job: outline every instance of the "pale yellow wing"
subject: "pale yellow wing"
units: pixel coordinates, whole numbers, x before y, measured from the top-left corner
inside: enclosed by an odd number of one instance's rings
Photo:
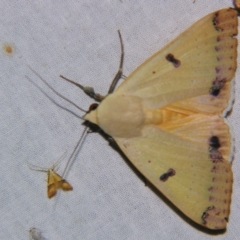
[[[231,165],[223,156],[230,150],[224,146],[225,142],[230,143],[230,135],[227,126],[221,118],[215,116],[209,117],[203,115],[199,115],[194,118],[191,115],[190,119],[186,119],[187,124],[176,121],[174,126],[167,132],[153,125],[146,126],[143,128],[141,136],[127,139],[121,138],[114,138],[120,148],[141,173],[176,206],[187,216],[199,224],[211,229],[220,229],[225,228],[228,218],[231,199],[232,179]],[[214,123],[218,124],[214,127]]]
[[[197,96],[198,98],[189,100],[194,109],[204,112],[220,112],[227,107],[230,95],[229,88],[231,84],[225,84],[233,78],[236,69],[237,41],[234,37],[237,33],[237,24],[238,26],[237,11],[234,9],[223,9],[206,16],[197,22],[145,62],[132,73],[119,87],[115,92],[117,94],[131,95],[141,97],[148,108],[158,108],[183,99],[193,98]],[[210,109],[205,107],[210,104]]]
[[[225,228],[228,219],[231,199],[232,181],[231,165],[228,161],[232,156],[232,145],[229,127],[219,115],[227,108],[231,97],[231,81],[236,69],[237,41],[233,36],[237,34],[237,12],[233,9],[224,9],[208,15],[196,23],[134,71],[124,83],[116,90],[115,94],[120,94],[140,97],[143,102],[143,107],[153,109],[151,113],[153,119],[158,119],[157,115],[161,112],[163,118],[160,122],[145,124],[140,136],[132,138],[119,138],[113,136],[120,148],[145,177],[185,214],[196,222],[208,228],[215,229]]]
[[[214,229],[224,229],[228,219],[231,199],[232,183],[232,176],[231,165],[228,160],[232,159],[232,148],[231,135],[228,125],[221,116],[223,111],[227,108],[231,98],[231,81],[236,69],[237,41],[234,37],[237,33],[237,11],[233,9],[224,9],[208,15],[196,23],[134,71],[119,87],[116,91],[105,98],[96,109],[86,114],[84,119],[96,124],[115,139],[121,149],[129,159],[147,179],[186,215],[194,221],[207,228]]]

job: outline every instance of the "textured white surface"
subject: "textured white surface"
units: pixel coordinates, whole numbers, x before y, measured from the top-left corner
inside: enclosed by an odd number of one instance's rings
[[[74,108],[57,97],[28,69],[27,63],[59,91],[83,108],[87,109],[92,100],[75,87],[61,80],[58,76],[62,74],[85,85],[93,86],[97,92],[105,94],[119,65],[120,49],[117,30],[120,29],[123,37],[125,48],[124,74],[127,75],[146,59],[193,23],[212,11],[232,6],[232,0],[198,0],[194,3],[190,0],[151,0],[145,1],[121,0],[43,1],[26,1],[2,0],[0,4],[0,45],[11,43],[16,51],[10,56],[1,51],[0,56],[1,67],[0,94],[1,109],[0,118],[0,182],[0,239],[11,239],[24,240],[28,238],[28,230],[32,227],[39,228],[47,240],[84,239],[211,239],[216,237],[200,231],[189,224],[175,212],[157,195],[144,184],[117,152],[113,150],[99,134],[88,134],[77,157],[68,174],[67,179],[75,189],[71,192],[58,194],[57,198],[50,200],[46,198],[46,174],[29,170],[27,161],[39,166],[50,167],[66,150],[70,153],[83,130],[80,120],[53,104],[24,77],[27,76],[40,86],[61,104],[77,112]],[[232,125],[235,138],[235,156],[233,164],[234,181],[230,218],[226,233],[218,235],[218,239],[239,239],[240,231],[240,153],[239,149],[240,143],[240,77],[239,68],[236,75],[235,94],[235,102],[231,116],[228,118]],[[62,161],[58,173],[62,172],[66,162]]]

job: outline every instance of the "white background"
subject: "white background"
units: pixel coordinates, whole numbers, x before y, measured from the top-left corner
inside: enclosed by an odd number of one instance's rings
[[[106,239],[212,239],[217,237],[201,231],[191,225],[171,208],[143,182],[115,150],[114,151],[98,133],[88,134],[66,178],[75,187],[72,192],[58,194],[57,198],[49,200],[46,195],[46,174],[30,170],[26,161],[44,167],[50,167],[66,150],[69,156],[84,128],[80,120],[52,103],[31,83],[24,77],[27,76],[44,89],[52,97],[60,103],[81,115],[83,114],[54,95],[29,69],[28,64],[60,92],[86,110],[92,101],[78,89],[60,79],[60,73],[85,85],[94,86],[96,91],[105,94],[118,68],[120,55],[120,48],[117,30],[121,30],[125,48],[124,74],[129,75],[136,67],[193,23],[210,12],[232,6],[232,0],[198,0],[194,3],[190,0],[137,0],[113,0],[51,1],[47,0],[29,1],[2,0],[0,4],[0,45],[11,44],[14,48],[13,54],[7,55],[4,50],[0,51],[0,102],[1,106],[0,117],[0,232],[0,239],[28,239],[28,230],[32,227],[40,228],[47,240]],[[235,95],[235,102],[231,116],[228,118],[232,125],[235,138],[235,156],[233,164],[234,180],[230,219],[225,233],[217,235],[218,239],[239,239],[240,233],[240,128],[239,124],[240,114],[240,75],[238,70],[236,74]],[[66,162],[66,157],[61,163],[58,172],[62,172]]]

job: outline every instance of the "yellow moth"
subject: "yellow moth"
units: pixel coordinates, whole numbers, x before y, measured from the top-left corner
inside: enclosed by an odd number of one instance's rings
[[[233,177],[231,167],[231,162],[233,153],[231,132],[225,118],[232,105],[232,79],[236,71],[237,43],[236,39],[238,22],[237,16],[238,12],[234,9],[222,9],[206,16],[197,22],[141,65],[113,92],[114,87],[122,72],[123,50],[123,44],[120,68],[113,82],[106,97],[96,94],[92,88],[83,86],[68,79],[100,103],[98,106],[94,105],[83,117],[87,122],[97,125],[114,140],[122,151],[142,174],[150,182],[189,218],[198,224],[210,229],[222,229],[226,228],[230,210]],[[54,192],[59,186],[59,181],[53,171],[49,171],[49,192]]]
[[[64,191],[69,191],[73,189],[73,187],[61,176],[55,172],[55,168],[59,161],[53,165],[52,168],[45,169],[41,168],[42,169],[36,169],[40,167],[31,164],[30,168],[36,171],[47,172],[47,194],[48,198],[51,198],[56,195],[58,189],[62,189]],[[61,160],[60,158],[59,160]]]
[[[223,9],[208,15],[197,22],[162,49],[137,68],[115,91],[104,98],[96,109],[91,111],[84,116],[85,120],[97,125],[106,133],[112,137],[123,152],[141,173],[178,208],[187,216],[198,224],[210,229],[225,229],[229,216],[233,178],[231,169],[232,147],[232,139],[229,127],[224,117],[232,102],[232,85],[231,80],[236,72],[237,39],[233,36],[237,35],[238,15],[236,9]]]
[[[58,174],[53,170],[55,169],[48,169],[47,173],[48,177],[47,184],[47,192],[48,198],[50,198],[56,195],[58,189],[62,189],[64,191],[68,191],[73,189],[71,185],[64,179]]]

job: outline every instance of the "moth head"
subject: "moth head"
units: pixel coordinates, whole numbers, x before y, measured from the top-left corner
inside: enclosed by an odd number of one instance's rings
[[[92,103],[89,107],[89,108],[86,114],[83,116],[84,120],[88,121],[94,124],[98,125],[97,117],[97,113],[96,109],[98,108],[99,104],[95,103]]]
[[[132,137],[141,135],[141,130],[144,123],[145,117],[142,105],[142,101],[139,97],[113,93],[108,95],[100,104],[97,108],[94,105],[90,106],[89,110],[86,115],[83,116],[83,119],[97,125],[107,134],[113,137]],[[95,110],[90,110],[93,108]]]

